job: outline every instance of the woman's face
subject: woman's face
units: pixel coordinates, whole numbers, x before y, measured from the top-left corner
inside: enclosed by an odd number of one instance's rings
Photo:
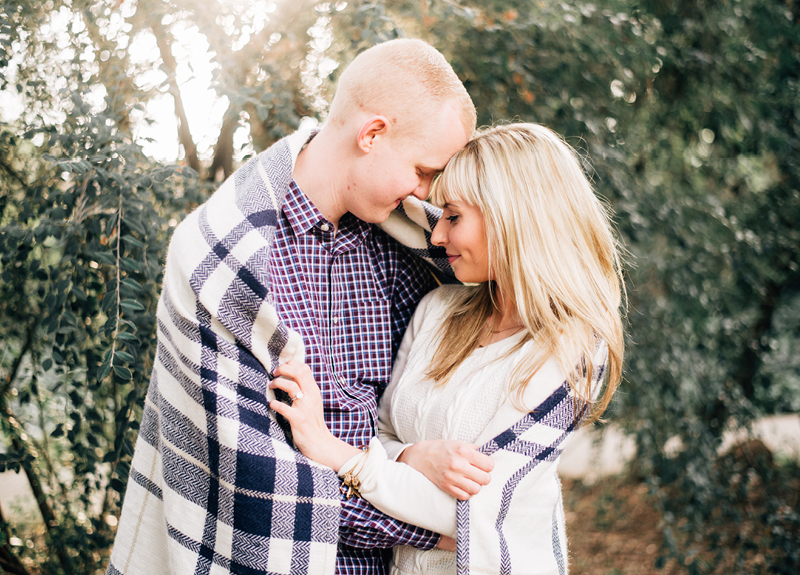
[[[454,270],[456,276],[460,281],[470,283],[479,283],[488,281],[491,277],[489,266],[488,244],[485,228],[484,217],[478,208],[462,201],[445,204],[443,215],[434,229],[431,240],[433,244],[444,247],[447,253],[448,259]]]

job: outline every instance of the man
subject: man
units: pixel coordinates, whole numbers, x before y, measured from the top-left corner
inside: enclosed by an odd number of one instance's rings
[[[377,401],[389,378],[392,359],[416,303],[434,284],[430,270],[375,224],[386,221],[384,229],[404,240],[417,255],[434,256],[429,234],[438,214],[418,201],[427,197],[432,178],[470,137],[475,127],[475,112],[470,98],[441,54],[419,40],[396,40],[372,48],[359,55],[343,74],[326,125],[315,135],[299,133],[279,142],[238,170],[210,199],[179,226],[170,245],[158,315],[158,350],[109,573],[249,573],[384,573],[382,548],[404,543],[430,549],[439,540],[436,535],[386,517],[360,499],[343,499],[335,473],[311,462],[290,447],[267,405],[272,396],[267,387],[273,369],[292,358],[308,362],[324,394],[327,424],[336,435],[355,445],[367,444],[374,433]]]

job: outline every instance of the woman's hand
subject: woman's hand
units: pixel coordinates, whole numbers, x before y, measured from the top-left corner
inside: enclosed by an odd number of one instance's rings
[[[434,440],[418,442],[408,447],[402,452],[396,461],[406,463],[422,473],[441,490],[461,500],[466,500],[479,492],[481,487],[488,484],[490,480],[490,472],[495,464],[492,458],[479,452],[473,444],[454,440]]]
[[[441,549],[446,551],[450,551],[455,552],[457,549],[457,540],[448,536],[441,535],[440,539],[435,548]]]
[[[336,471],[349,459],[359,453],[358,449],[335,437],[329,430],[325,422],[321,393],[309,366],[302,362],[293,360],[279,366],[273,373],[275,378],[269,384],[270,389],[280,389],[287,393],[292,400],[291,406],[277,400],[270,401],[270,408],[284,417],[290,424],[295,443],[300,451],[312,460],[330,467]]]

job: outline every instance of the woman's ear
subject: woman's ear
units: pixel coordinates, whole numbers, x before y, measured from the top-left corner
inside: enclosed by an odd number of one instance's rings
[[[366,120],[358,134],[357,146],[365,155],[371,151],[376,138],[387,135],[391,128],[389,121],[385,116],[375,115]]]

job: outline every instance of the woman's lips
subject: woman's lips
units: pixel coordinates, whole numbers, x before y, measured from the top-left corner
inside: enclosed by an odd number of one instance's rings
[[[449,264],[452,265],[453,262],[460,256],[456,255],[447,254]]]

